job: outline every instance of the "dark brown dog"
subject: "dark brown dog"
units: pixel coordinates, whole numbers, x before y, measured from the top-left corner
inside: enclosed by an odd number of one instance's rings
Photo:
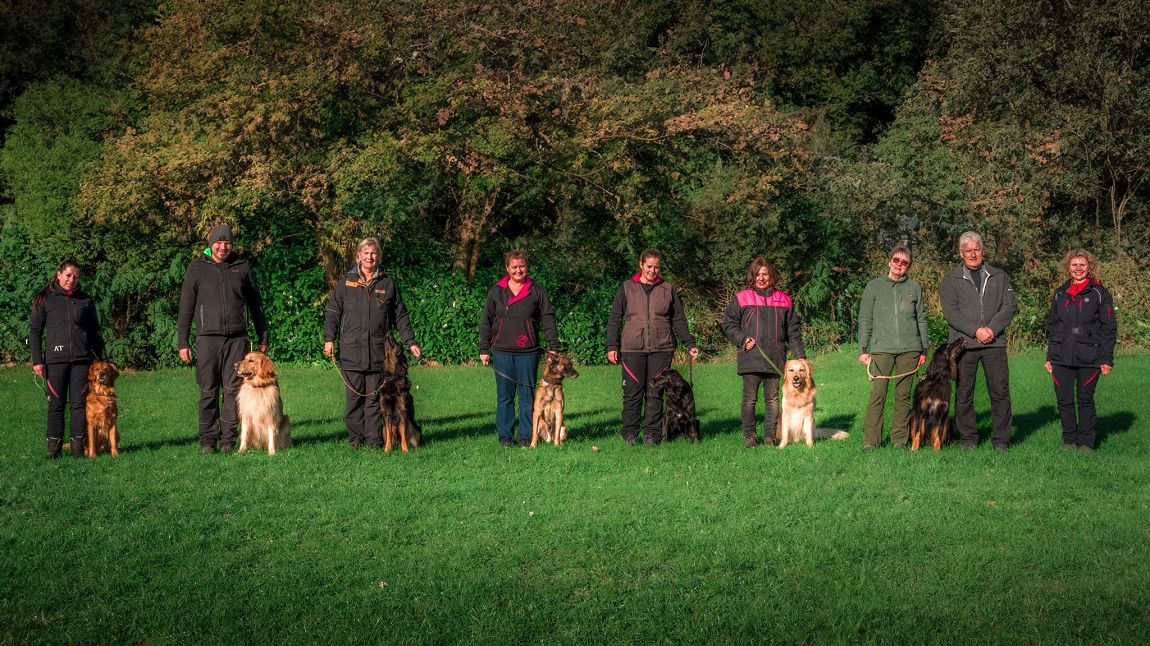
[[[663,389],[664,407],[661,428],[661,441],[666,442],[682,435],[695,443],[699,442],[700,423],[696,417],[696,406],[691,385],[675,369],[668,369],[650,381],[650,387]]]
[[[932,446],[936,452],[949,440],[950,430],[949,414],[951,395],[951,381],[955,379],[957,374],[957,359],[965,348],[965,339],[959,338],[949,344],[939,345],[935,351],[925,375],[915,388],[912,405],[910,421],[911,451],[919,450],[925,436],[929,434]]]
[[[388,334],[385,342],[384,363],[381,375],[379,398],[382,416],[382,433],[385,452],[389,452],[398,441],[403,453],[408,453],[410,448],[418,448],[422,440],[421,429],[414,419],[414,410],[412,398],[410,393],[411,385],[408,375],[408,366],[403,348]]]
[[[121,372],[113,363],[98,361],[92,364],[88,372],[88,391],[85,404],[87,427],[87,443],[85,455],[93,458],[99,453],[109,453],[114,457],[118,456],[118,433],[117,424],[118,412],[115,382]]]
[[[544,371],[535,392],[533,414],[531,447],[535,447],[540,437],[545,442],[551,442],[557,447],[561,446],[567,437],[567,429],[563,423],[564,405],[563,380],[567,378],[577,378],[578,374],[569,355],[556,352],[548,352],[544,360]]]

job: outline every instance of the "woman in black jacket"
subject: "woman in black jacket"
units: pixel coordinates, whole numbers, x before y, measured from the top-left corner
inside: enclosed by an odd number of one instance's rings
[[[416,358],[421,357],[421,351],[415,340],[405,305],[394,281],[379,270],[380,244],[376,238],[367,238],[358,243],[356,255],[357,262],[335,286],[325,312],[323,353],[330,357],[335,353],[335,340],[339,338],[339,367],[345,378],[347,387],[344,417],[351,447],[357,450],[362,444],[374,449],[380,445],[382,416],[378,392],[383,365],[385,340],[393,328],[398,330],[405,345]],[[414,407],[409,399],[408,409],[414,417]]]
[[[503,254],[507,274],[489,289],[480,323],[480,357],[484,366],[494,365],[497,393],[496,427],[500,445],[513,446],[514,406],[517,392],[519,403],[518,444],[523,447],[530,444],[533,409],[533,390],[536,380],[539,352],[539,329],[546,335],[551,350],[559,351],[559,340],[553,308],[545,290],[528,276],[528,266],[526,252],[516,249]]]
[[[1099,376],[1110,374],[1113,366],[1113,352],[1116,341],[1117,330],[1112,297],[1093,275],[1097,262],[1093,254],[1084,249],[1076,249],[1066,255],[1061,265],[1070,278],[1054,292],[1047,323],[1048,339],[1046,370],[1052,374],[1062,428],[1063,450],[1078,449],[1086,453],[1094,451],[1096,418],[1094,395]]]
[[[104,348],[94,301],[79,288],[80,269],[74,260],[68,259],[61,263],[55,274],[34,298],[30,320],[28,341],[35,375],[45,379],[48,392],[47,443],[47,459],[57,458],[63,445],[65,401],[70,412],[71,452],[73,457],[82,457],[86,441],[86,423],[85,410],[88,370],[94,358],[104,359]]]

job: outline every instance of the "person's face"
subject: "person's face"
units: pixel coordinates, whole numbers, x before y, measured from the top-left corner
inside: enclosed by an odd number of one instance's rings
[[[896,253],[891,258],[888,264],[890,278],[897,280],[905,276],[910,264],[910,259],[905,253]]]
[[[527,264],[525,260],[520,258],[512,258],[506,265],[506,270],[512,281],[519,283],[523,283],[527,275]]]
[[[981,244],[973,242],[963,244],[960,248],[960,254],[966,267],[970,269],[976,269],[980,267],[983,261],[983,250]]]
[[[79,277],[79,271],[75,266],[69,265],[55,275],[58,284],[62,289],[70,291],[77,285]]]
[[[1075,257],[1070,260],[1068,267],[1068,272],[1071,279],[1075,282],[1080,282],[1084,280],[1089,276],[1090,266],[1086,258],[1082,257]]]
[[[373,274],[378,265],[379,255],[379,249],[374,246],[366,246],[357,253],[357,262],[361,272]]]
[[[211,256],[213,261],[219,263],[225,261],[231,253],[233,246],[231,242],[221,240],[211,243]]]
[[[761,267],[756,274],[754,280],[754,287],[757,289],[766,289],[772,286],[771,281],[770,273],[767,267]]]
[[[639,268],[642,282],[650,284],[655,282],[658,278],[660,273],[660,266],[661,262],[659,258],[645,258],[640,264]]]

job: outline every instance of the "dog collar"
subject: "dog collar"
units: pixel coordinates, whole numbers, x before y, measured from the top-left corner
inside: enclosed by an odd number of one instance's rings
[[[561,385],[561,381],[557,381],[555,382],[549,381],[545,378],[544,378],[540,380],[544,385],[555,386]]]

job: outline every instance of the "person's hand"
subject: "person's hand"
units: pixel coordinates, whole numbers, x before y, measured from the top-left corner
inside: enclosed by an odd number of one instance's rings
[[[490,360],[491,354],[480,354],[481,362],[483,366],[490,366]]]
[[[612,350],[607,351],[607,358],[610,364],[617,364],[619,360],[619,355],[618,351]]]
[[[987,344],[993,342],[995,338],[994,332],[988,327],[981,327],[976,330],[975,335],[978,341],[983,344]]]
[[[689,354],[690,355],[692,359],[697,359],[700,353],[700,349],[698,347],[694,347],[690,349]]]
[[[42,378],[45,378],[45,364],[35,364],[32,368],[35,376]]]
[[[927,358],[925,354],[920,354],[920,355],[918,359],[917,366],[921,367],[926,361]]]
[[[1048,373],[1052,373],[1052,364],[1050,361],[1046,361],[1044,365],[1045,368]]]
[[[864,365],[869,365],[871,361],[871,357],[869,353],[864,353],[858,356],[858,361]]]
[[[189,363],[192,358],[192,352],[190,348],[180,348],[178,352],[181,360],[185,363]]]
[[[323,354],[329,357],[333,356],[334,350],[334,341],[326,341],[323,346]]]
[[[1112,370],[1113,366],[1109,364],[1104,364],[1100,366],[1100,368],[1103,375],[1109,375]]]
[[[416,358],[421,358],[421,348],[417,345],[413,344],[410,348],[411,354]]]
[[[266,343],[262,343],[258,345],[258,350],[260,353],[267,354],[268,348],[268,344]]]
[[[754,348],[756,344],[755,340],[748,336],[744,343],[744,351],[748,351]]]

